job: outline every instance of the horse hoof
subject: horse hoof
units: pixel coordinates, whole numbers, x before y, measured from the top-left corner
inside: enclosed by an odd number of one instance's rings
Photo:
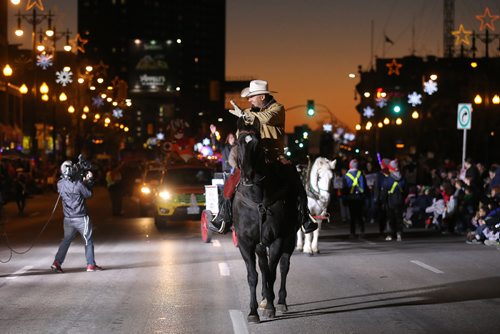
[[[318,254],[321,252],[318,250],[313,250],[313,254]]]
[[[258,315],[248,315],[247,319],[248,323],[260,323],[260,319]]]
[[[288,312],[288,309],[286,304],[277,304],[276,309],[277,312],[285,313]]]
[[[263,314],[264,317],[269,318],[274,318],[275,316],[276,310],[274,309],[264,309]]]
[[[296,247],[296,251],[302,252],[301,251],[304,249],[301,247]]]
[[[310,253],[306,253],[309,257],[313,257],[314,255],[314,253],[312,252]]]

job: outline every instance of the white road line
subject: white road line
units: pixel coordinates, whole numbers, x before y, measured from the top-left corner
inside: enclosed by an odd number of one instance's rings
[[[421,262],[417,260],[413,260],[409,262],[411,262],[423,268],[433,272],[437,274],[443,274],[444,272],[438,269]]]
[[[221,247],[221,244],[219,240],[216,239],[212,241],[213,246],[216,247]]]
[[[11,274],[10,276],[6,277],[6,279],[14,279],[18,277],[32,268],[34,267],[32,266],[26,266]]]
[[[241,311],[239,310],[229,310],[229,312],[231,319],[233,327],[233,330],[235,334],[248,334],[248,330],[246,324],[246,322]]]
[[[230,276],[230,272],[228,264],[224,262],[222,262],[218,264],[221,277],[222,276]]]

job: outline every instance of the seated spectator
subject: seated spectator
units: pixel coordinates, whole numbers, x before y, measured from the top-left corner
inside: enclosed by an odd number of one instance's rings
[[[428,223],[426,220],[426,228],[434,228],[441,231],[443,215],[445,211],[445,204],[442,193],[441,193],[440,189],[435,189],[433,199],[432,204],[425,209],[425,213],[431,214],[429,218]]]
[[[419,186],[417,189],[418,193],[414,200],[413,206],[412,225],[415,226],[419,226],[424,227],[427,216],[425,209],[432,205],[432,197],[430,194],[430,188],[426,186]]]

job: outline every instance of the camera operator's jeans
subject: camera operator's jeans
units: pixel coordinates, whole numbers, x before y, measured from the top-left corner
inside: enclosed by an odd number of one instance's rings
[[[69,218],[64,218],[64,238],[61,243],[55,258],[55,260],[59,262],[59,265],[63,263],[70,245],[77,233],[80,233],[85,243],[85,253],[87,265],[95,265],[94,252],[93,240],[92,235],[92,225],[89,216],[83,216],[85,217]]]

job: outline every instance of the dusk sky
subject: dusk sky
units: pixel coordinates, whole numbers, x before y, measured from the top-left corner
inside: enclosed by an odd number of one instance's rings
[[[358,64],[365,70],[371,65],[371,26],[373,21],[373,55],[380,57],[401,57],[411,54],[413,44],[416,56],[436,55],[443,56],[443,1],[429,0],[351,0],[347,1],[329,0],[227,0],[226,75],[228,79],[247,79],[251,77],[268,80],[271,90],[279,92],[274,96],[287,107],[306,104],[307,99],[314,99],[319,113],[313,118],[305,117],[305,107],[292,110],[288,113],[286,131],[291,132],[294,126],[307,123],[314,129],[330,118],[327,108],[342,122],[353,128],[360,118],[355,109],[354,90],[359,78],[349,79],[348,73],[357,73]],[[456,0],[455,5],[455,30],[462,23],[467,30],[479,30],[480,21],[474,17],[482,14],[488,6],[493,15],[500,15],[500,0]],[[76,0],[42,0],[45,7],[57,15],[55,22],[60,30],[76,31]],[[9,28],[15,27],[15,19],[13,10],[9,16]],[[499,56],[496,44],[490,47],[490,56]],[[495,33],[500,32],[500,20],[495,20]],[[384,43],[384,34],[392,40],[394,44]],[[14,33],[9,33],[10,43],[14,42]],[[482,42],[479,46],[479,55],[483,55]]]

